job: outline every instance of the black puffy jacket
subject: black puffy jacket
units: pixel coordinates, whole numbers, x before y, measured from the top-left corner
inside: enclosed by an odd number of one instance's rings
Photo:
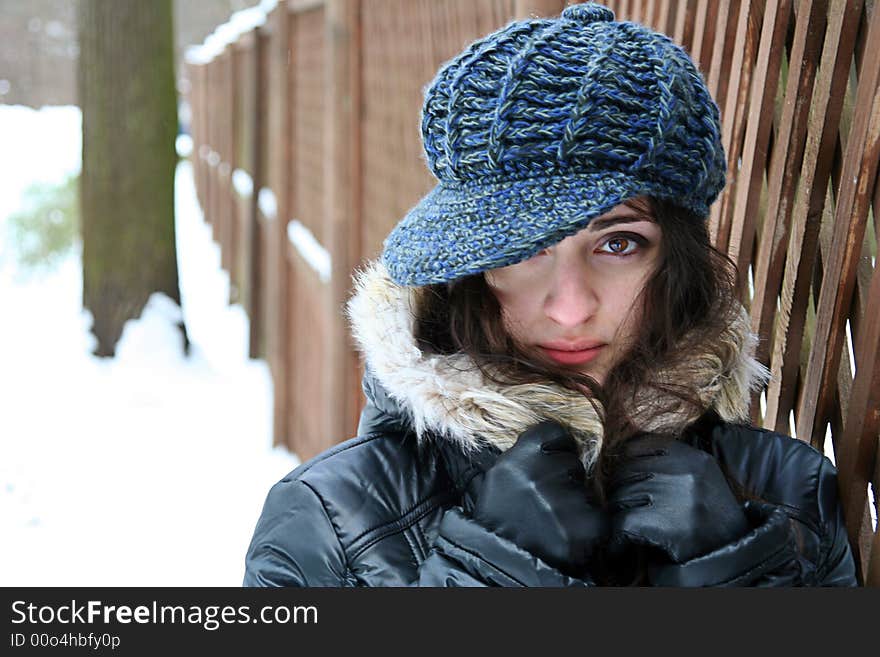
[[[399,430],[399,419],[371,399],[362,417],[362,435],[337,446],[296,469],[271,489],[247,554],[245,586],[541,586],[584,585],[468,519],[477,475],[492,463],[499,452],[491,447],[469,458],[449,442],[419,447],[413,433]],[[711,413],[689,431],[690,441],[709,449],[744,487],[769,503],[752,510],[754,530],[738,542],[684,564],[666,568],[661,585],[855,586],[854,566],[838,502],[835,470],[827,458],[802,441],[767,431],[724,422]]]
[[[406,313],[395,312],[407,303],[406,290],[393,285],[378,265],[361,276],[349,312],[355,333],[369,365],[362,385],[367,399],[356,436],[301,465],[271,489],[246,556],[245,586],[587,586],[591,583],[573,579],[469,518],[481,474],[541,411],[560,408],[554,415],[585,436],[598,429],[586,406],[574,408],[552,390],[494,388],[463,369],[460,362],[420,353],[413,342]],[[831,461],[804,442],[735,421],[746,413],[750,387],[761,373],[749,354],[754,345],[746,317],[728,336],[737,347],[721,372],[689,373],[696,387],[714,400],[701,418],[669,417],[670,426],[681,425],[680,438],[713,454],[744,490],[762,500],[745,506],[753,530],[736,542],[682,564],[664,567],[655,573],[653,584],[675,586],[856,586],[854,565],[838,501],[836,473]]]

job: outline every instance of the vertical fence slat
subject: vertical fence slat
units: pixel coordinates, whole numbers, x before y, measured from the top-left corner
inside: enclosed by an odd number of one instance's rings
[[[332,260],[328,349],[329,361],[326,396],[330,401],[327,443],[324,449],[343,436],[355,436],[359,410],[358,356],[350,343],[344,309],[354,268],[359,264],[361,249],[361,192],[360,73],[360,2],[349,0],[328,0],[326,7],[325,39],[327,84],[325,94],[327,144],[324,176],[325,203],[328,226],[328,246]]]
[[[288,200],[287,214],[280,215],[281,277],[285,282],[285,299],[281,339],[285,345],[283,368],[285,372],[284,427],[285,441],[289,449],[302,458],[315,413],[304,413],[310,400],[300,398],[301,373],[314,364],[309,361],[310,354],[323,351],[324,328],[321,313],[316,318],[312,296],[314,284],[310,278],[316,274],[309,270],[289,238],[290,219],[295,218],[311,229],[311,220],[303,215],[303,195],[299,189],[300,176],[310,168],[303,161],[303,153],[308,151],[301,144],[302,118],[307,112],[301,105],[302,99],[309,97],[309,89],[303,89],[303,69],[308,65],[307,52],[315,48],[304,48],[301,35],[302,14],[310,9],[300,3],[290,2],[286,5],[289,47],[288,101],[285,105],[285,119],[289,124],[290,155],[285,193]],[[300,327],[300,318],[309,315],[316,326],[309,349],[303,352]],[[317,371],[313,382],[318,387],[322,379]],[[313,177],[313,185],[320,184],[320,177]]]
[[[676,22],[676,7],[672,7],[672,0],[659,0],[655,10],[655,25],[657,30],[672,37],[674,35]],[[675,1],[676,6],[687,4],[686,0]]]
[[[291,150],[289,182],[289,214],[283,217],[287,289],[286,310],[287,373],[286,426],[288,446],[302,458],[307,459],[343,437],[329,434],[330,406],[337,397],[328,395],[330,335],[330,288],[322,260],[327,254],[327,238],[329,233],[324,192],[326,153],[326,32],[325,3],[296,1],[289,4],[290,40],[292,57],[289,113]]]
[[[221,158],[218,168],[218,225],[219,229],[218,240],[221,247],[221,264],[226,273],[232,273],[233,267],[232,211],[234,200],[231,175],[235,164],[234,143],[234,114],[235,96],[233,79],[234,75],[232,52],[232,44],[226,46],[219,58],[221,64],[222,112],[222,131],[218,145]],[[234,301],[234,283],[230,287],[230,301]]]
[[[691,55],[695,62],[699,65],[699,55],[694,56],[693,52],[694,40],[694,29],[697,10],[697,0],[681,0],[674,3],[673,11],[674,15],[674,25],[672,33],[674,40],[685,48]]]
[[[628,20],[638,23],[644,23],[644,7],[646,0],[631,0],[628,9],[629,16]]]
[[[715,39],[720,38],[715,31],[720,3],[708,0],[697,0],[697,7],[694,22],[693,46],[691,52],[693,59],[697,63],[709,87],[709,76]]]
[[[269,154],[267,175],[268,191],[274,199],[274,208],[264,208],[268,248],[266,253],[267,265],[265,318],[268,359],[273,381],[273,440],[275,444],[288,444],[287,420],[288,410],[288,382],[289,378],[287,328],[287,306],[289,297],[286,261],[286,220],[290,211],[289,179],[292,173],[291,143],[292,139],[289,105],[291,100],[291,70],[290,17],[286,3],[280,2],[268,17],[270,37],[268,108],[268,130],[272,137],[268,141]]]
[[[229,115],[230,119],[229,132],[229,181],[227,189],[228,215],[227,238],[227,249],[229,253],[229,303],[241,303],[241,283],[239,265],[240,250],[239,235],[239,216],[240,204],[235,182],[240,176],[235,173],[242,167],[241,150],[241,109],[240,105],[242,93],[241,77],[240,40],[229,44],[227,48],[229,55]]]
[[[252,125],[254,136],[254,176],[253,195],[251,207],[252,217],[252,239],[250,256],[251,298],[250,330],[249,339],[249,357],[254,358],[266,358],[264,313],[265,299],[265,247],[264,224],[260,218],[258,202],[259,192],[266,184],[267,118],[267,61],[269,38],[268,32],[261,27],[256,31],[254,73],[256,79],[254,87],[255,98]]]

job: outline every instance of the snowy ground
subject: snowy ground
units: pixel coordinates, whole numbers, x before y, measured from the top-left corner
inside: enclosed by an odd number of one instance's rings
[[[240,306],[228,306],[228,276],[219,269],[219,252],[197,206],[189,163],[182,163],[177,172],[177,233],[183,313],[194,345],[187,359],[173,323],[182,310],[163,295],[154,295],[140,319],[127,323],[114,360],[91,357],[90,316],[81,309],[81,260],[75,254],[49,275],[20,281],[9,256],[10,245],[0,243],[0,540],[0,586],[198,586],[237,586],[242,582],[244,554],[269,487],[299,463],[293,454],[271,446],[271,382],[265,362],[247,360],[248,321]],[[58,180],[79,167],[79,112],[74,108],[45,108],[39,112],[0,105],[0,230],[28,182]]]

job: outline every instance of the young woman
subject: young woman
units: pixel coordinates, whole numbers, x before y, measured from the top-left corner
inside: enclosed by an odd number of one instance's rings
[[[441,69],[426,92],[421,124],[426,157],[439,183],[387,236],[382,257],[359,272],[347,311],[366,364],[363,385],[367,400],[356,437],[305,463],[271,489],[247,555],[244,584],[274,586],[555,586],[559,585],[774,586],[855,585],[854,566],[837,498],[836,473],[831,463],[807,443],[747,425],[750,391],[766,384],[767,372],[752,356],[756,340],[736,289],[734,264],[710,245],[705,219],[726,178],[718,111],[690,58],[667,38],[633,23],[617,22],[606,8],[590,3],[568,7],[559,18],[515,22],[473,44]]]

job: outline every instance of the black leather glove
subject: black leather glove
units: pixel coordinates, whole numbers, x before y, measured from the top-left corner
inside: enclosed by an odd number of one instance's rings
[[[487,470],[478,493],[472,516],[475,521],[533,554],[564,573],[579,576],[584,573],[597,544],[607,537],[607,516],[594,502],[586,485],[584,468],[578,456],[576,442],[565,427],[553,421],[544,421],[523,432],[513,447],[500,455],[495,463]]]
[[[708,553],[745,535],[750,529],[743,507],[735,497],[715,458],[710,454],[676,440],[647,434],[631,439],[624,447],[624,460],[609,483],[608,509],[611,516],[611,536],[608,549],[612,557],[620,558],[634,546],[646,546],[659,550],[673,563],[681,563]]]

